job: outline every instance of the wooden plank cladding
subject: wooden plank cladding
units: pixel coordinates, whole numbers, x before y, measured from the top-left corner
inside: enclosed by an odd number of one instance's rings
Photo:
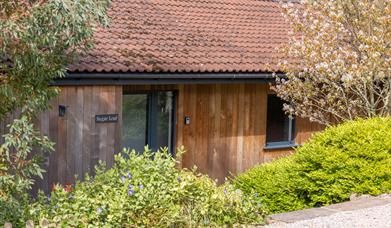
[[[109,165],[113,164],[113,156],[115,152],[121,151],[121,121],[105,123],[95,123],[95,115],[108,114],[119,114],[119,119],[121,119],[122,109],[122,86],[66,86],[61,88],[61,92],[59,96],[51,102],[52,109],[46,113],[42,114],[39,120],[39,125],[41,129],[51,140],[55,142],[55,152],[51,153],[47,159],[48,163],[46,167],[47,172],[44,180],[37,183],[41,189],[48,191],[54,183],[70,184],[74,182],[75,175],[81,178],[84,178],[85,173],[93,173],[94,167],[100,160],[104,161]],[[59,117],[58,105],[62,105],[66,107],[65,116]]]
[[[83,177],[85,173],[93,174],[94,166],[101,160],[106,161],[108,165],[113,165],[113,154],[122,151],[122,99],[124,93],[132,93],[147,92],[153,90],[176,90],[176,119],[175,132],[176,146],[184,145],[187,152],[182,159],[182,166],[189,168],[197,166],[199,171],[221,182],[228,176],[237,174],[257,164],[270,161],[278,157],[291,153],[292,149],[264,150],[266,139],[267,104],[269,89],[269,84],[259,84],[209,84],[153,85],[101,86],[63,86],[59,97],[52,101],[52,109],[42,114],[38,120],[38,126],[40,130],[56,143],[55,147],[56,151],[47,157],[44,166],[48,171],[43,181],[38,181],[39,187],[47,191],[57,182],[64,184],[73,183],[75,175]],[[312,133],[323,128],[318,125],[302,119],[296,119],[296,143],[300,144],[309,138]],[[95,115],[118,114],[118,121],[98,123],[95,120]],[[65,117],[59,116],[59,104],[66,107]],[[5,121],[0,126],[0,131],[5,132]],[[185,117],[190,118],[190,124],[185,124]]]
[[[184,145],[187,152],[184,156],[182,162],[183,167],[191,168],[196,165],[199,171],[208,175],[212,178],[217,179],[221,182],[228,176],[237,174],[257,164],[270,161],[274,159],[291,153],[293,149],[263,150],[266,140],[266,132],[267,96],[269,92],[269,85],[265,84],[214,84],[208,85],[194,84],[188,85],[125,86],[123,91],[130,92],[136,92],[152,90],[178,90],[177,105],[176,146]],[[312,132],[322,129],[319,125],[299,118],[296,122],[296,141],[299,145],[311,136]],[[190,117],[190,125],[185,124],[184,117]]]
[[[292,149],[270,150],[266,151],[263,149],[266,142],[266,132],[267,96],[269,92],[269,86],[266,84],[221,84],[217,85],[186,85],[179,87],[179,94],[183,96],[179,99],[178,106],[183,108],[178,115],[177,134],[182,136],[177,139],[177,145],[184,145],[187,151],[183,159],[183,166],[188,167],[197,166],[199,171],[206,173],[211,177],[217,179],[221,182],[228,176],[237,174],[257,164],[262,163],[287,154],[291,153]],[[310,136],[312,132],[321,129],[318,125],[305,120],[297,120],[297,129],[296,142],[300,144],[306,140]],[[190,125],[185,125],[183,119],[187,116],[192,120]]]

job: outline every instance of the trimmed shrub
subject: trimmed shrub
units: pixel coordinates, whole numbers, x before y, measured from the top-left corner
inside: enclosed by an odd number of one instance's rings
[[[298,148],[294,154],[263,165],[257,166],[238,176],[234,181],[235,186],[241,189],[246,193],[254,193],[259,194],[261,200],[270,212],[277,213],[331,204],[346,201],[354,193],[376,195],[384,193],[391,193],[391,118],[373,118],[375,119],[351,121],[341,125],[327,128],[324,132],[316,134],[309,142]]]
[[[108,170],[102,165],[97,168],[95,177],[86,177],[86,181],[77,183],[72,190],[65,190],[59,186],[54,190],[49,198],[41,195],[38,203],[32,206],[31,217],[35,219],[35,224],[44,219],[51,223],[66,227],[83,226],[90,225],[94,227],[177,227],[214,226],[240,224],[258,224],[263,222],[263,212],[260,206],[253,197],[248,197],[242,194],[240,190],[234,189],[233,185],[227,184],[219,186],[207,176],[195,174],[191,171],[177,169],[177,161],[165,150],[153,153],[147,148],[141,156],[134,151],[125,151],[120,155],[116,155],[114,167]]]

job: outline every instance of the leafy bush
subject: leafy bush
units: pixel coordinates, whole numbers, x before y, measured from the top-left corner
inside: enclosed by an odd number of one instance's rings
[[[234,180],[234,184],[246,193],[257,192],[267,208],[272,212],[282,212],[330,204],[348,200],[352,193],[377,195],[391,192],[391,118],[376,118],[368,120],[351,121],[338,126],[327,128],[324,132],[316,134],[308,143],[297,149],[295,154],[251,169]]]
[[[33,125],[28,120],[26,116],[23,116],[19,119],[15,119],[9,129],[9,133],[3,136],[5,140],[4,144],[0,145],[0,226],[6,222],[11,222],[18,227],[24,225],[25,218],[28,214],[28,206],[31,200],[28,190],[30,190],[34,182],[33,178],[36,176],[42,177],[43,170],[40,166],[42,158],[41,153],[53,151],[53,143],[50,142],[47,137],[42,137],[38,132],[33,129]],[[42,149],[34,154],[31,154],[33,147]]]
[[[206,176],[198,175],[190,171],[178,169],[176,160],[168,153],[166,149],[153,153],[147,148],[141,156],[134,151],[124,151],[122,155],[116,155],[114,167],[108,170],[102,165],[98,167],[94,178],[88,176],[84,182],[77,183],[71,191],[67,191],[59,186],[54,190],[49,198],[41,195],[38,202],[32,207],[31,216],[37,222],[45,218],[51,223],[63,226],[84,226],[91,225],[95,227],[112,226],[116,227],[143,226],[149,227],[162,226],[166,227],[173,226],[213,226],[225,224],[238,224],[263,223],[263,212],[259,204],[251,197],[247,197],[237,190],[230,184],[219,186]]]

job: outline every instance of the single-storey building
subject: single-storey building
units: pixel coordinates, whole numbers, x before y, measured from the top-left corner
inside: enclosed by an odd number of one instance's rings
[[[187,151],[182,160],[182,167],[197,166],[199,171],[221,181],[227,176],[239,173],[253,166],[290,153],[293,147],[302,143],[314,132],[322,129],[319,125],[300,118],[290,119],[282,110],[283,103],[269,87],[275,81],[271,72],[279,72],[278,63],[283,57],[275,50],[288,39],[287,25],[282,15],[278,1],[260,0],[113,0],[108,14],[111,18],[109,28],[100,28],[94,33],[95,47],[70,67],[67,76],[54,82],[62,89],[60,95],[51,103],[52,109],[41,115],[39,122],[40,130],[55,142],[55,151],[47,157],[45,165],[48,171],[39,185],[47,191],[53,183],[72,183],[75,174],[82,177],[85,172],[91,173],[98,160],[106,161],[110,166],[113,162],[113,155],[128,147],[140,150],[147,144],[154,149],[167,146],[173,153],[177,146],[183,145]]]

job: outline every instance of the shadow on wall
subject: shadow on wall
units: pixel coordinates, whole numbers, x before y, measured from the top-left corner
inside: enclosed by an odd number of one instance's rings
[[[37,193],[38,188],[48,192],[53,188],[54,184],[59,183],[66,185],[75,183],[75,175],[80,179],[84,178],[85,173],[93,174],[95,165],[101,160],[106,162],[109,166],[113,164],[114,153],[121,151],[121,126],[120,126],[122,115],[122,86],[67,86],[61,88],[61,92],[59,96],[51,102],[51,109],[45,112],[40,115],[37,122],[42,134],[48,135],[51,140],[55,143],[55,151],[45,157],[44,169],[48,171],[44,175],[44,180],[37,179],[33,189],[33,193]],[[107,114],[118,114],[118,120],[109,122],[96,122],[95,115],[105,115]],[[60,114],[59,105],[66,107],[64,115]]]
[[[179,125],[178,130],[178,134],[183,134],[183,139],[177,143],[183,144],[188,152],[184,157],[183,164],[186,168],[196,165],[202,173],[206,173],[212,178],[217,178],[221,184],[224,180],[224,178],[230,175],[239,173],[257,164],[270,161],[274,159],[290,153],[291,149],[270,150],[266,151],[263,149],[266,142],[267,102],[267,97],[270,92],[268,84],[217,84],[213,85],[184,85],[182,93],[182,97],[183,111],[178,112]],[[297,143],[301,143],[309,137],[313,131],[319,130],[316,125],[305,120],[297,120]],[[184,117],[189,117],[191,120],[189,125],[184,124]]]
[[[267,98],[270,87],[266,84],[225,84],[193,85],[162,85],[156,86],[136,85],[125,87],[130,91],[144,91],[152,89],[178,90],[177,107],[177,119],[176,132],[177,146],[184,145],[187,152],[183,157],[182,166],[190,168],[196,165],[199,171],[206,174],[222,183],[231,174],[235,175],[257,164],[270,161],[275,158],[288,154],[292,150],[281,150],[265,151],[266,128]],[[44,168],[48,171],[44,176],[44,180],[37,180],[34,191],[41,187],[47,193],[54,183],[73,184],[75,174],[82,179],[85,173],[93,174],[94,166],[101,160],[106,161],[109,165],[113,164],[113,156],[115,152],[121,151],[122,134],[122,86],[63,86],[61,90],[61,95],[51,102],[52,109],[40,115],[37,122],[40,131],[56,143],[54,152],[45,158]],[[313,131],[321,130],[319,125],[297,118],[297,142],[301,143],[309,137]],[[118,122],[95,123],[95,116],[103,114],[118,114]],[[59,108],[60,104],[66,108],[64,115],[60,117]],[[184,121],[185,117],[190,117],[190,124],[186,125]],[[1,124],[0,131],[5,129]]]

